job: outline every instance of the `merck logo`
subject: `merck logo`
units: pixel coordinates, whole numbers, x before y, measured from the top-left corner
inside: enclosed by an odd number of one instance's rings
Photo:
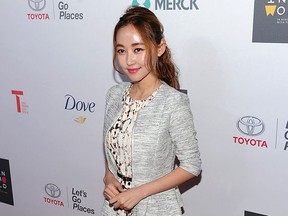
[[[199,10],[198,3],[197,5],[197,0],[155,0],[156,1],[153,1],[155,10]],[[151,1],[149,0],[133,0],[132,3],[133,6],[139,6],[144,7],[150,9],[151,7]]]
[[[149,9],[151,4],[150,0],[141,1],[139,0],[133,0],[132,5],[135,6],[142,6]]]

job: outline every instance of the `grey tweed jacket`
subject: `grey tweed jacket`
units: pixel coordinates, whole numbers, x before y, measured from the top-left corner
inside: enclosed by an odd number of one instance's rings
[[[145,107],[139,111],[134,127],[132,147],[132,168],[133,174],[132,183],[132,187],[136,187],[161,177],[170,172],[174,169],[175,156],[180,162],[180,167],[196,176],[201,172],[201,163],[195,131],[188,96],[176,90],[165,83],[163,83],[153,100]],[[181,214],[182,199],[181,199],[178,187],[150,196],[138,203],[133,209],[133,216],[180,216]],[[122,97],[125,89],[129,87],[130,83],[121,83],[111,88],[108,92],[106,98],[106,104],[103,134],[105,139],[109,129],[119,116],[122,110]],[[117,179],[117,167],[109,150],[105,146],[105,153],[109,169]],[[108,216],[112,216],[116,215],[116,211],[109,205],[108,201],[105,200],[102,210],[102,215]]]

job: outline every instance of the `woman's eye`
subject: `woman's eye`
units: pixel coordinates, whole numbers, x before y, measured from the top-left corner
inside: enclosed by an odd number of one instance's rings
[[[135,51],[137,53],[138,53],[144,50],[145,49],[140,48],[136,48]]]
[[[118,48],[117,53],[122,54],[126,53],[125,52],[125,50],[121,49],[119,49]]]

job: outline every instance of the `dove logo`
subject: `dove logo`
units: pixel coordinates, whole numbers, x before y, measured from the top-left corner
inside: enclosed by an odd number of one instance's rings
[[[82,111],[86,112],[87,111],[91,113],[93,113],[95,110],[95,105],[97,105],[93,102],[85,102],[80,100],[76,100],[72,95],[68,94],[66,94],[65,97],[66,98],[65,107],[66,110],[73,110]]]
[[[74,121],[79,124],[84,124],[84,123],[86,119],[86,118],[82,116],[78,116],[80,117],[75,118]]]

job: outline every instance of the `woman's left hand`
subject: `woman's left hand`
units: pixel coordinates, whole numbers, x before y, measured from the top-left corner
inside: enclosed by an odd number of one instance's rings
[[[112,204],[115,209],[119,209],[118,208],[125,210],[129,210],[131,209],[143,199],[145,198],[145,196],[143,192],[142,192],[140,188],[133,188],[131,189],[125,190],[109,200],[109,203]]]

